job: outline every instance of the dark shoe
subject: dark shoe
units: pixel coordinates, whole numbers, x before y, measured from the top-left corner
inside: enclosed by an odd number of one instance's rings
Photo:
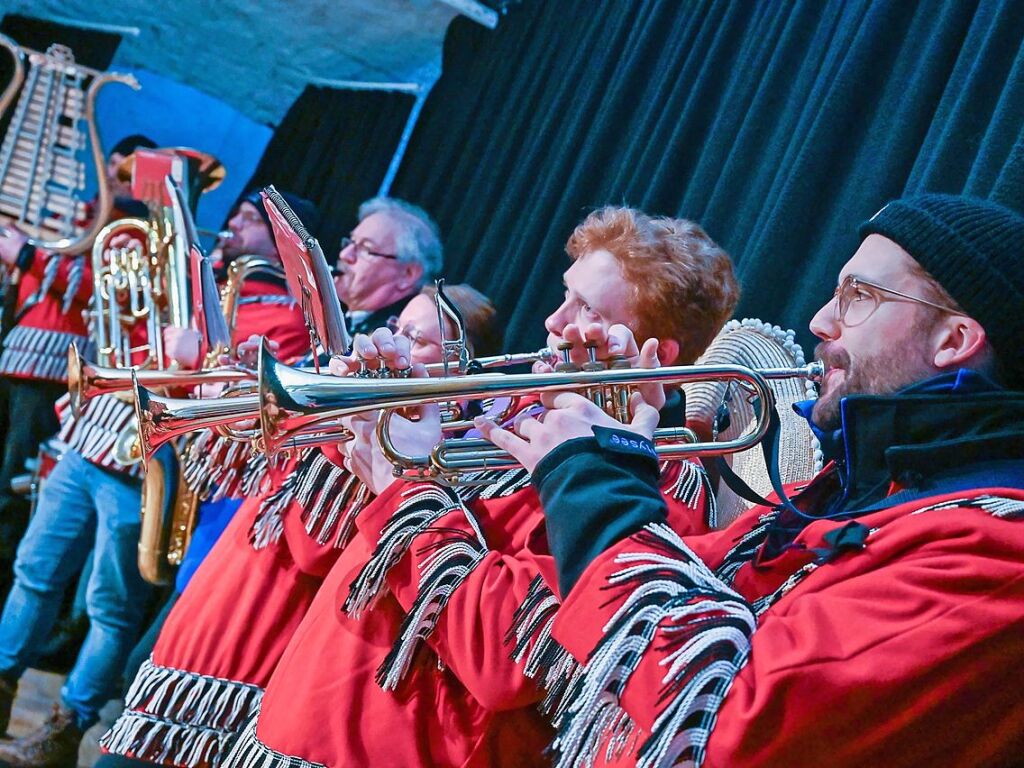
[[[0,677],[0,737],[5,737],[10,720],[13,704],[16,694],[17,688],[17,684],[12,684]]]
[[[6,742],[0,742],[0,765],[6,765],[12,768],[76,768],[79,746],[84,733],[77,723],[77,717],[73,711],[55,703],[51,716],[37,730],[21,738]]]

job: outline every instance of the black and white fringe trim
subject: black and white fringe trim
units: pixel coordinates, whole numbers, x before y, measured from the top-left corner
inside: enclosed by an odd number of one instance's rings
[[[772,510],[761,515],[758,519],[758,524],[742,535],[725,556],[722,562],[715,571],[715,575],[727,584],[732,584],[738,571],[747,563],[753,559],[757,551],[765,541],[772,524],[780,514],[778,510]]]
[[[369,560],[352,583],[342,609],[347,614],[356,619],[373,606],[382,588],[387,574],[409,550],[415,537],[427,530],[432,524],[453,510],[463,508],[457,495],[450,489],[431,484],[413,487],[382,531],[377,545]]]
[[[708,569],[673,530],[663,525],[650,525],[636,538],[654,551],[620,554],[614,561],[624,567],[609,578],[609,588],[626,598],[604,629],[604,635],[585,665],[584,672],[566,692],[564,714],[554,746],[559,752],[557,766],[592,766],[602,743],[606,745],[611,760],[628,745],[632,725],[617,701],[629,679],[657,638],[659,651],[671,650],[662,663],[667,668],[659,701],[664,705],[651,731],[637,752],[637,765],[642,768],[670,766],[682,763],[700,767],[720,703],[748,656],[756,621],[750,606]]]
[[[957,508],[971,508],[983,510],[998,518],[1010,520],[1016,520],[1024,517],[1024,500],[985,494],[979,496],[958,498],[938,503],[916,510],[912,514],[919,514]]]
[[[507,470],[490,470],[471,473],[467,473],[464,479],[465,484],[457,489],[460,498],[466,503],[479,499],[490,499],[507,497],[530,485],[531,475],[524,469],[518,468]]]
[[[452,528],[430,528],[431,533],[445,534],[443,538],[427,547],[429,554],[420,565],[420,577],[416,597],[400,628],[398,639],[376,672],[377,683],[386,691],[394,691],[408,670],[416,649],[434,630],[442,612],[454,593],[486,554],[488,550],[481,531],[472,516],[466,513],[466,518],[473,532]]]
[[[260,741],[256,734],[257,716],[250,721],[223,762],[223,766],[237,768],[327,768],[327,766],[297,757],[285,755],[272,749]]]
[[[117,462],[114,449],[119,437],[132,426],[135,418],[131,402],[125,402],[114,395],[102,395],[89,401],[80,417],[74,418],[69,409],[65,409],[66,419],[62,424],[59,439],[90,462],[106,468],[140,478],[142,474],[142,463],[125,466]]]
[[[505,637],[506,644],[512,646],[511,656],[512,660],[523,665],[523,672],[526,677],[537,681],[545,693],[540,709],[543,713],[554,716],[560,702],[564,701],[565,692],[582,669],[573,656],[552,637],[552,627],[561,603],[538,574],[531,583],[523,602],[513,615],[513,622]]]
[[[188,436],[182,453],[184,460],[184,479],[189,488],[203,501],[243,497],[242,486],[246,485],[251,488],[259,488],[263,477],[246,477],[250,470],[249,461],[251,450],[247,443],[228,439],[209,429]],[[266,465],[257,463],[251,471],[266,471]]]
[[[152,762],[191,768],[215,764],[258,709],[264,691],[257,686],[160,666],[147,659],[140,669],[126,697],[125,710],[100,741],[102,747],[112,753]]]
[[[265,453],[252,453],[247,462],[240,484],[241,495],[246,498],[252,497],[265,492],[269,489],[269,462]]]
[[[672,486],[664,492],[672,498],[681,501],[689,508],[698,509],[703,503],[705,514],[705,523],[710,528],[716,528],[719,522],[716,497],[709,476],[702,466],[697,461],[681,461],[677,462],[667,462],[662,465],[661,470],[663,475],[672,464],[679,464],[679,473]]]
[[[80,287],[84,273],[85,260],[83,255],[77,255],[74,259],[69,269],[65,291],[63,296],[62,307],[62,313],[66,314],[70,311],[74,304],[76,295]]]
[[[67,353],[69,345],[74,341],[85,356],[90,356],[92,351],[86,338],[77,334],[19,325],[11,329],[4,341],[3,351],[0,355],[0,375],[10,375],[57,381],[67,381]]]
[[[327,545],[333,537],[333,547],[342,548],[348,543],[354,531],[355,518],[372,498],[371,492],[357,477],[331,461],[319,450],[311,449],[305,453],[278,491],[265,499],[254,522],[250,538],[255,549],[261,549],[279,540],[284,528],[283,514],[294,501],[301,506],[301,519],[308,535],[321,546]]]

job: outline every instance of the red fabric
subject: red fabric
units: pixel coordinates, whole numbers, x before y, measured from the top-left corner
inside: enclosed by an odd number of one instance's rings
[[[386,692],[374,681],[375,672],[396,641],[400,624],[416,598],[422,560],[455,529],[473,535],[472,527],[461,510],[448,513],[415,540],[408,554],[390,571],[380,600],[358,620],[341,612],[351,584],[370,557],[381,530],[405,498],[431,486],[396,483],[357,517],[358,534],[339,558],[291,642],[267,688],[255,732],[262,743],[281,753],[330,766],[359,765],[400,766],[520,766],[549,764],[543,753],[553,734],[535,706],[543,694],[512,659],[504,637],[537,574],[555,584],[553,560],[548,553],[539,499],[531,486],[509,496],[472,503],[471,508],[490,550],[453,593],[426,645],[416,652],[411,668],[395,692]],[[674,521],[684,530],[703,531],[703,503],[697,512],[672,501]],[[679,473],[677,464],[664,478],[667,488]]]
[[[916,501],[857,519],[874,530],[864,550],[845,554],[815,570],[762,615],[752,639],[751,654],[721,705],[708,744],[705,766],[828,766],[1017,765],[1024,746],[1024,641],[1024,524],[1000,519],[985,511],[964,507],[910,514],[937,501],[987,493],[1024,500],[1020,490],[993,489]],[[618,553],[644,551],[645,546],[630,538],[616,545],[590,566],[560,610],[553,633],[578,659],[586,658],[602,637],[603,625],[621,604],[604,589]],[[624,690],[621,703],[645,733],[665,704],[658,698],[665,670],[657,645],[647,652]],[[791,549],[773,560],[743,565],[733,585],[749,602],[771,593],[812,556],[804,549]],[[724,531],[683,539],[713,569],[739,536],[751,528],[762,508],[746,514]],[[823,546],[825,533],[845,523],[820,520],[808,526],[795,542],[808,548]]]
[[[158,665],[260,686],[266,685],[280,656],[321,584],[322,578],[302,570],[284,541],[257,551],[249,543],[250,529],[262,501],[280,486],[275,482],[267,493],[246,499],[196,572],[169,615],[154,648],[153,661]],[[285,511],[285,519],[298,515],[298,509]]]
[[[64,297],[72,264],[76,257],[49,253],[38,248],[30,269],[22,275],[18,288],[19,292],[18,307],[23,306],[26,300],[38,290],[44,278],[48,258],[60,259],[56,277],[49,290],[36,304],[29,308],[19,320],[18,325],[22,326],[87,336],[87,329],[82,313],[87,307],[93,291],[91,260],[87,255],[83,256],[82,276],[71,305],[67,313],[63,312]]]
[[[62,310],[65,292],[68,286],[68,274],[76,256],[55,254],[38,247],[30,269],[22,274],[19,284],[18,307],[22,306],[27,299],[37,291],[43,279],[48,259],[55,258],[60,260],[57,276],[49,290],[36,305],[28,309],[18,322],[20,326],[77,334],[87,336],[87,327],[81,313],[88,307],[93,291],[93,277],[91,249],[82,254],[82,277],[74,296],[74,301],[66,314]],[[95,201],[91,201],[86,206],[87,216],[79,224],[84,227],[88,225],[94,214]],[[126,212],[113,208],[110,215],[111,221],[126,217]]]
[[[258,297],[289,296],[286,287],[277,284],[251,279],[244,281],[240,295],[241,302],[233,335],[234,344],[245,341],[252,335],[264,335],[281,345],[277,357],[286,360],[306,355],[310,350],[309,336],[299,304],[293,301],[287,304],[277,303],[248,303],[244,300]]]
[[[308,532],[302,518],[302,509],[298,502],[293,502],[283,515],[283,537],[292,556],[300,568],[307,573],[324,580],[339,557],[340,549],[335,546],[333,535],[328,543],[321,545]],[[319,449],[335,466],[344,467],[343,458],[335,446],[324,446]]]

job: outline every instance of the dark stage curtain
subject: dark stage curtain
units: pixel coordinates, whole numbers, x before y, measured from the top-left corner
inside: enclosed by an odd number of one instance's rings
[[[560,301],[565,242],[574,225],[596,206],[618,203],[697,220],[735,257],[745,294],[738,312],[797,329],[805,346],[813,343],[806,326],[814,311],[830,296],[839,267],[858,246],[857,225],[894,197],[917,190],[962,192],[1024,206],[1024,2],[1020,0],[794,0],[783,2],[558,0],[514,7],[493,33],[460,18],[449,28],[442,75],[425,106],[392,192],[421,204],[436,216],[446,237],[448,278],[467,281],[492,296],[509,320],[506,348],[533,349],[543,341],[542,317]]]
[[[373,90],[335,89],[308,85],[283,119],[267,147],[261,161],[247,186],[248,191],[272,183],[278,190],[296,193],[317,203],[323,215],[323,222],[317,235],[329,258],[335,254],[340,237],[347,234],[355,224],[359,204],[377,193],[396,149],[415,99],[408,93]]]

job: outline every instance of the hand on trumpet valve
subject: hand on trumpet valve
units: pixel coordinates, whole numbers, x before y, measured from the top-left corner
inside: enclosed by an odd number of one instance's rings
[[[345,466],[365,483],[373,493],[379,495],[397,479],[394,472],[394,465],[383,454],[377,435],[378,411],[343,418],[340,423],[352,434],[353,438],[338,445],[338,449],[345,458]],[[434,447],[442,438],[440,411],[437,404],[421,405],[417,410],[418,419],[412,420],[396,413],[391,414],[388,423],[388,431],[391,443],[401,452],[412,455],[429,455]],[[426,377],[426,371],[418,365],[419,377]]]
[[[637,343],[632,331],[624,324],[613,324],[607,328],[596,323],[583,328],[571,323],[563,328],[562,337],[565,345],[573,345],[562,352],[568,357],[568,361],[584,371],[594,367],[595,360],[603,362],[605,367],[619,367],[623,365],[633,368],[660,368],[661,364],[658,354],[659,342],[656,338],[647,339],[640,348]],[[646,402],[660,411],[665,402],[665,391],[661,384],[648,384],[638,388]],[[533,366],[533,373],[549,373],[555,371],[555,366],[539,360]]]
[[[409,339],[386,328],[379,328],[370,335],[357,334],[353,341],[352,354],[345,356],[336,356],[332,358],[329,367],[331,373],[338,376],[358,375],[385,378],[396,376],[405,377],[414,374],[415,367],[411,369],[411,344]]]
[[[246,340],[237,345],[234,359],[229,355],[221,355],[218,361],[221,365],[230,365],[236,363],[249,368],[256,368],[258,355],[263,336],[254,333]],[[268,348],[275,356],[280,348],[279,343],[273,340],[267,339]]]
[[[645,401],[639,392],[633,392],[629,401],[631,420],[625,424],[612,417],[590,399],[573,392],[544,393],[540,400],[547,409],[540,415],[518,419],[504,429],[485,417],[477,417],[474,422],[484,438],[509,453],[532,474],[542,459],[563,443],[580,438],[592,437],[597,426],[630,431],[651,440],[659,420],[659,411]]]

